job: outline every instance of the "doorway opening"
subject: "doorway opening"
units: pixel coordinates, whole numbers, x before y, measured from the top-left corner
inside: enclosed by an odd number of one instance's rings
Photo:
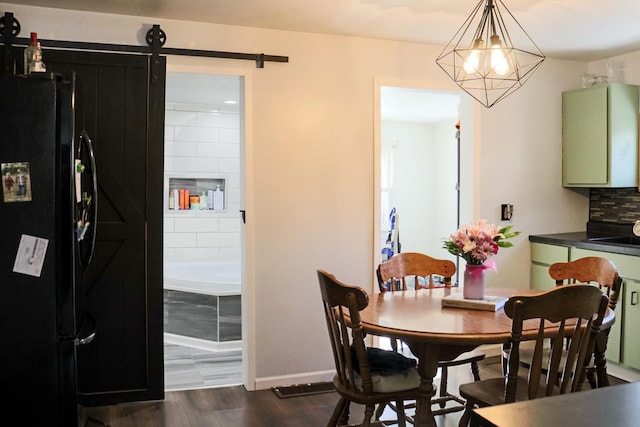
[[[240,204],[242,199],[242,161],[244,113],[244,76],[177,72],[168,72],[166,85],[164,215],[164,317],[165,391],[239,385],[243,384],[242,297],[242,257],[243,243]]]
[[[472,154],[461,152],[460,145],[472,148],[471,140],[462,142],[460,138],[465,132],[458,132],[456,125],[461,122],[471,129],[473,106],[460,93],[398,84],[376,82],[376,93],[379,98],[376,119],[376,152],[375,190],[377,211],[375,212],[374,267],[395,252],[421,252],[436,258],[456,260],[443,246],[443,241],[458,228],[462,217],[468,217],[473,204],[469,199],[460,201],[461,188],[461,172],[471,169]],[[463,197],[471,196],[470,175],[464,172],[462,179],[468,190]],[[459,282],[456,274],[454,283]]]

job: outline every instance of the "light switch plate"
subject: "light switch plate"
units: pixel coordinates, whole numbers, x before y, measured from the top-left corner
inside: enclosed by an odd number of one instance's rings
[[[505,221],[509,221],[512,219],[513,211],[513,205],[511,204],[502,204],[501,207],[501,220]]]

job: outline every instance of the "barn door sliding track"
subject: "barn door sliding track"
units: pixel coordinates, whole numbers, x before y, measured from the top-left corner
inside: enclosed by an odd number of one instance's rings
[[[167,48],[163,47],[166,42],[166,33],[155,23],[146,35],[147,46],[123,45],[116,44],[64,41],[39,39],[42,47],[77,50],[89,50],[93,51],[150,54],[156,58],[160,55],[172,55],[245,60],[255,61],[257,68],[264,68],[265,62],[273,62],[288,63],[288,56],[283,56],[249,53],[243,53],[173,48]],[[16,74],[16,64],[21,64],[22,55],[21,50],[19,55],[14,51],[13,46],[27,46],[30,38],[18,37],[21,28],[18,20],[9,12],[5,12],[4,16],[0,16],[0,42],[4,51],[2,67],[2,74]]]

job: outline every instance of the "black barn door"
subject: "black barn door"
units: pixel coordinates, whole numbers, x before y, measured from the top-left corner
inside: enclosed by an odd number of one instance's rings
[[[78,347],[78,376],[79,402],[86,407],[132,401],[163,399],[164,395],[162,268],[162,221],[165,58],[160,58],[160,64],[154,64],[155,78],[151,78],[151,58],[145,55],[108,54],[91,52],[46,50],[42,56],[48,71],[63,73],[74,70],[76,74],[76,136],[85,129],[94,144],[98,182],[98,210],[97,241],[94,260],[84,275],[87,311],[96,318],[96,337],[90,344]]]

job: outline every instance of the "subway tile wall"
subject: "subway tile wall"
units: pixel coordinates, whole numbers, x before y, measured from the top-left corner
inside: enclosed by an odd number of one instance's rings
[[[637,188],[590,188],[589,217],[589,221],[598,221],[619,224],[631,224],[640,218],[640,193]]]
[[[165,175],[187,177],[221,177],[225,179],[225,208],[223,212],[205,211],[170,211],[165,208],[164,217],[164,262],[204,261],[215,259],[236,259],[240,257],[240,114],[232,112],[213,113],[218,107],[204,105],[167,103],[165,122]],[[165,187],[166,201],[169,189]]]

